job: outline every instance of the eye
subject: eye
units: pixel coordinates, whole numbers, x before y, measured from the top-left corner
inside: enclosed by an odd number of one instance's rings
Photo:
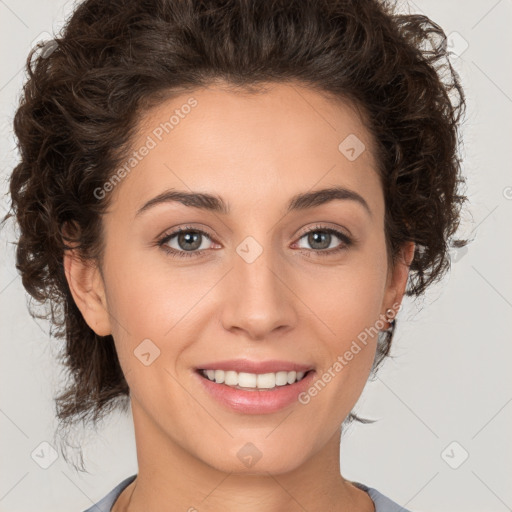
[[[209,244],[205,242],[205,238],[211,241],[213,237],[208,233],[200,229],[188,226],[176,230],[163,236],[157,243],[166,253],[173,257],[184,258],[182,257],[201,256],[208,248]],[[350,237],[335,229],[322,226],[315,226],[302,235],[299,240],[306,239],[306,242],[313,248],[307,250],[322,256],[327,256],[332,255],[350,247],[353,243]],[[332,249],[332,243],[337,238],[342,242]],[[299,247],[301,250],[305,247]]]
[[[345,234],[335,229],[322,226],[315,226],[302,235],[300,239],[301,240],[305,238],[307,243],[313,248],[313,252],[317,253],[322,256],[328,256],[343,250],[352,245],[353,241]],[[341,244],[338,244],[336,247],[332,248],[332,243],[336,237],[341,240]]]
[[[158,244],[165,252],[174,257],[189,257],[201,253],[208,248],[208,244],[203,244],[205,237],[211,240],[211,236],[206,232],[198,228],[184,227],[176,230],[169,234],[164,235],[158,242]],[[172,240],[175,247],[172,247],[170,243]],[[177,239],[173,241],[174,237]]]

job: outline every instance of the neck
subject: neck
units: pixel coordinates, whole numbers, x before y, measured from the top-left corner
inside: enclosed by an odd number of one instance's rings
[[[261,512],[302,511],[375,512],[374,504],[367,493],[359,489],[341,476],[339,462],[340,429],[336,430],[322,449],[297,467],[284,472],[256,471],[242,473],[222,471],[193,455],[159,429],[132,400],[139,471],[137,477],[121,494],[112,508],[112,512],[138,512],[156,510],[198,512],[211,512],[221,510],[228,512]],[[215,443],[214,434],[208,442]]]

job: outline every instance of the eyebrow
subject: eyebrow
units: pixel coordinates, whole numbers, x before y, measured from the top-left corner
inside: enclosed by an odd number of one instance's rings
[[[136,217],[153,207],[159,204],[171,202],[178,202],[188,207],[192,207],[225,215],[230,214],[230,205],[223,200],[220,196],[206,193],[181,191],[173,189],[169,189],[156,196],[145,203],[137,212],[135,216]],[[287,206],[286,213],[313,208],[335,200],[347,200],[354,201],[362,206],[371,217],[372,213],[367,202],[361,195],[354,191],[340,186],[335,186],[314,191],[309,191],[304,193],[300,193],[292,197]]]

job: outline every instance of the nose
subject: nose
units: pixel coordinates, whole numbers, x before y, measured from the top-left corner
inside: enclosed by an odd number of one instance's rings
[[[285,331],[291,329],[297,321],[296,299],[288,282],[290,278],[286,271],[285,264],[269,249],[261,247],[255,240],[240,244],[233,258],[233,266],[223,284],[223,291],[225,299],[222,303],[223,308],[221,317],[223,326],[226,330],[234,332],[238,331],[244,332],[247,337],[254,340],[268,339],[274,331]]]

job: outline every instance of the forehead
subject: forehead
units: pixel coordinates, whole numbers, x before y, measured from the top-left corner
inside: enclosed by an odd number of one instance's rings
[[[369,202],[379,201],[380,185],[372,149],[373,142],[357,110],[351,104],[330,98],[305,86],[286,84],[272,84],[263,92],[252,93],[241,90],[218,86],[198,89],[169,98],[142,114],[131,148],[139,156],[126,167],[130,170],[114,190],[116,208],[135,211],[142,202],[168,188],[218,193],[234,204],[239,200],[257,207],[268,197],[277,200],[276,193],[286,199],[300,191],[331,185],[343,185],[369,197]]]

